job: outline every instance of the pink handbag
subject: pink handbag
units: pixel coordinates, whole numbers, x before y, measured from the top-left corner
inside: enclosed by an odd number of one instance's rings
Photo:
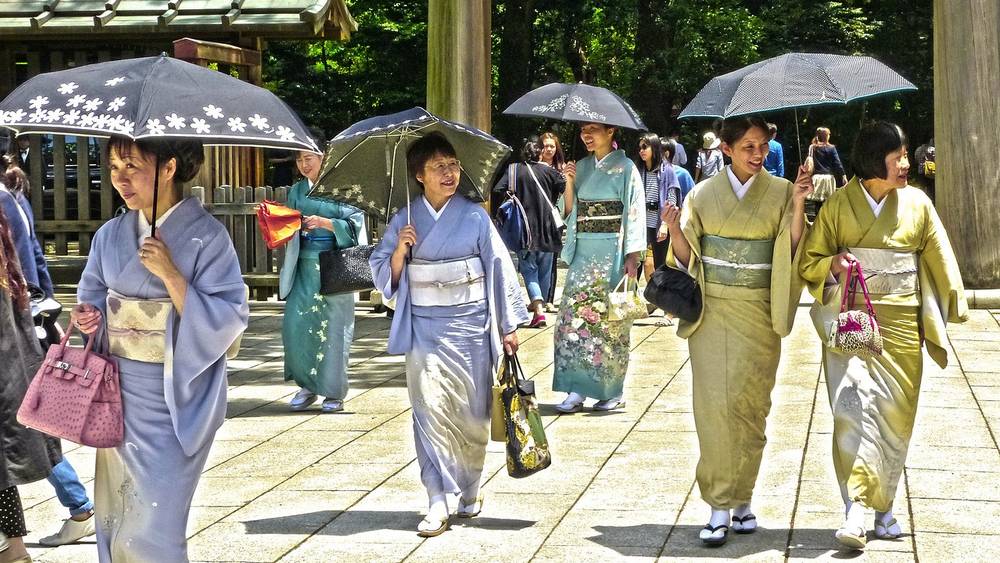
[[[877,319],[872,305],[861,266],[858,262],[852,262],[849,267],[846,288],[843,294],[840,313],[837,320],[837,329],[834,339],[834,346],[847,354],[854,355],[866,360],[881,355],[883,350],[883,343]],[[858,285],[859,283],[866,303],[866,311],[853,309]]]
[[[92,351],[92,347],[100,332],[89,338],[85,348],[66,346],[73,329],[70,325],[59,344],[50,346],[43,363],[28,388],[17,414],[17,420],[23,425],[53,436],[96,448],[118,447],[123,441],[123,418],[118,367],[114,359]]]

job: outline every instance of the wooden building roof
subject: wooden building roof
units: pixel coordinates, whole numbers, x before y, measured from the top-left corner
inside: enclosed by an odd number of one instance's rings
[[[346,41],[357,26],[343,0],[27,0],[0,0],[0,40],[84,36],[93,40],[95,32],[105,37],[122,36],[173,36],[192,35],[222,37],[265,37],[269,39],[298,39],[325,38]]]

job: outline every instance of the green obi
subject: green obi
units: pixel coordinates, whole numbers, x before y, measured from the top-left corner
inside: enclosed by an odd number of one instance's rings
[[[704,235],[701,239],[702,261],[706,283],[711,283],[757,289],[770,287],[772,267],[774,240],[741,240],[709,235]]]

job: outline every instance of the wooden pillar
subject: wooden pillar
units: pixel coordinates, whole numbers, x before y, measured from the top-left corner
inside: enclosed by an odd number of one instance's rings
[[[491,126],[491,4],[489,0],[430,0],[428,7],[428,50],[427,109],[444,118],[468,124],[488,132]]]
[[[1000,104],[995,81],[1000,71],[1000,3],[995,0],[935,0],[933,16],[934,70],[936,174],[936,204],[954,247],[967,287],[979,289],[1000,288],[1000,168],[997,164],[1000,153]]]

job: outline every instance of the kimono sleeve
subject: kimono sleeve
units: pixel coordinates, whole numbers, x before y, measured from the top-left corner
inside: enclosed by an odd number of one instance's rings
[[[108,234],[110,229],[114,228],[121,219],[115,219],[101,227],[95,234],[89,254],[77,288],[77,303],[84,303],[92,305],[99,309],[106,320],[106,304],[108,292],[108,288],[103,265],[103,254],[107,252],[116,252],[116,246],[109,243]]]
[[[812,227],[808,232],[803,234],[804,241],[800,243],[803,253],[799,267],[799,271],[810,293],[818,302],[823,303],[824,297],[824,288],[831,276],[830,269],[833,259],[840,251],[836,221],[838,215],[840,201],[829,202],[821,208]]]
[[[968,309],[964,293],[964,288],[957,262],[945,229],[933,206],[927,197],[923,196],[926,219],[918,268],[920,295],[920,323],[921,335],[929,356],[943,369],[947,366],[949,345],[947,330],[947,322],[965,322],[968,317]]]
[[[496,229],[484,211],[480,209],[476,212],[481,221],[478,244],[487,279],[491,313],[495,317],[496,325],[502,336],[514,332],[520,324],[524,324],[530,321],[516,272],[508,250]]]
[[[647,245],[646,236],[646,227],[643,219],[645,215],[644,198],[644,187],[637,169],[634,165],[630,163],[631,168],[625,188],[626,190],[624,201],[626,207],[625,212],[627,216],[624,227],[623,258],[629,254],[645,251]]]
[[[393,298],[399,290],[406,291],[403,286],[406,273],[406,268],[402,272],[396,288],[392,288],[391,258],[398,244],[398,237],[400,229],[405,225],[405,218],[401,212],[395,215],[387,226],[381,239],[369,259],[369,264],[372,270],[375,288],[383,295],[386,300]]]
[[[927,209],[927,223],[924,235],[920,266],[929,272],[934,291],[941,305],[944,321],[958,323],[965,322],[968,317],[968,309],[964,293],[964,288],[958,264],[946,231],[935,209],[928,201]]]
[[[237,255],[227,234],[218,226],[213,236],[204,238],[187,290],[182,314],[173,314],[167,333],[173,336],[173,343],[168,343],[164,365],[164,394],[176,434],[186,454],[192,455],[210,441],[224,418],[226,409],[226,351],[248,325],[249,307]]]

